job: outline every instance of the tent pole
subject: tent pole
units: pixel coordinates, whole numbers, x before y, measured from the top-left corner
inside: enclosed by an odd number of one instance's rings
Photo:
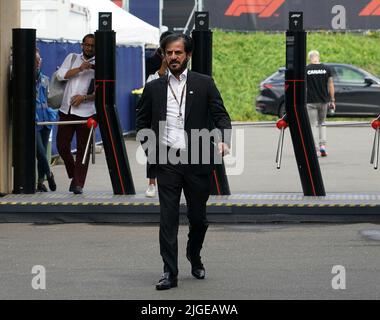
[[[186,34],[188,30],[191,20],[193,17],[195,13],[197,6],[197,0],[195,0],[195,3],[190,15],[187,22],[183,32],[183,34]]]
[[[203,0],[196,0],[197,4],[197,11],[203,11]]]
[[[145,60],[146,56],[145,49],[145,45],[143,44],[141,45],[142,53],[142,85],[145,86],[146,78],[146,71]]]
[[[129,11],[129,0],[122,0],[122,5],[123,9],[127,11],[128,13]]]

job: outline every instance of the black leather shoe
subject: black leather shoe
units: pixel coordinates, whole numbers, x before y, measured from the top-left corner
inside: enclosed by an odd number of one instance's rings
[[[43,184],[45,183],[39,182],[37,185],[37,192],[48,192],[48,191],[45,185]]]
[[[78,186],[74,186],[72,189],[72,191],[73,193],[79,195],[77,194],[82,194],[83,192],[83,191],[82,187]]]
[[[48,186],[49,184],[49,189],[52,191],[56,191],[57,186],[56,185],[53,173],[51,171],[50,175],[47,176]]]
[[[205,277],[205,269],[201,261],[201,259],[200,257],[196,258],[192,258],[188,253],[186,256],[189,261],[190,261],[191,265],[191,273],[195,278],[200,279],[204,279]]]
[[[159,290],[165,290],[170,289],[174,287],[177,287],[177,276],[173,276],[170,272],[165,272],[162,277],[156,285],[156,289]]]

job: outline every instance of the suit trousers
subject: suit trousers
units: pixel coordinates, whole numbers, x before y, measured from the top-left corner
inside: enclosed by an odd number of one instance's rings
[[[164,264],[164,272],[171,272],[175,277],[178,273],[178,243],[179,213],[181,192],[184,191],[188,210],[187,215],[189,222],[189,229],[187,247],[187,254],[196,259],[200,258],[200,254],[203,244],[208,225],[206,214],[206,204],[210,194],[210,188],[211,174],[194,174],[186,165],[178,164],[157,164],[157,176],[158,190],[160,205],[160,228],[159,235],[160,251]]]
[[[82,165],[82,162],[86,146],[90,131],[86,124],[74,124],[72,125],[63,125],[59,126],[57,134],[57,149],[64,162],[68,177],[72,179],[71,186],[79,186],[83,188],[88,170],[89,160],[89,155],[84,165]],[[59,112],[60,121],[70,121],[87,120],[89,118],[80,117],[75,115]],[[75,132],[76,136],[76,144],[77,150],[75,160],[71,152],[71,143]]]

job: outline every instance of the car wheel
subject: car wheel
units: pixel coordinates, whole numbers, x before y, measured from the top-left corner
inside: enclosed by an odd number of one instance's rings
[[[285,108],[285,104],[286,103],[282,102],[279,107],[278,110],[278,114],[279,118],[281,118],[285,115],[286,111]]]

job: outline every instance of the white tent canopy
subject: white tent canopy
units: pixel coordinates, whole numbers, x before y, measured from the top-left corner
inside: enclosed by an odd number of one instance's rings
[[[90,12],[90,27],[92,32],[95,32],[98,28],[98,12],[112,12],[112,21],[113,29],[116,33],[116,40],[118,44],[123,44],[140,43],[158,45],[159,43],[159,29],[147,23],[124,10],[119,7],[111,1],[107,0],[71,0],[71,2],[87,8]]]
[[[116,33],[116,40],[118,44],[145,44],[158,46],[159,42],[159,29],[145,22],[122,9],[109,0],[21,0],[21,26],[24,28],[33,28],[37,29],[37,38],[53,39],[82,40],[85,33],[94,32],[98,29],[98,16],[99,12],[112,12],[112,23],[113,29]]]

